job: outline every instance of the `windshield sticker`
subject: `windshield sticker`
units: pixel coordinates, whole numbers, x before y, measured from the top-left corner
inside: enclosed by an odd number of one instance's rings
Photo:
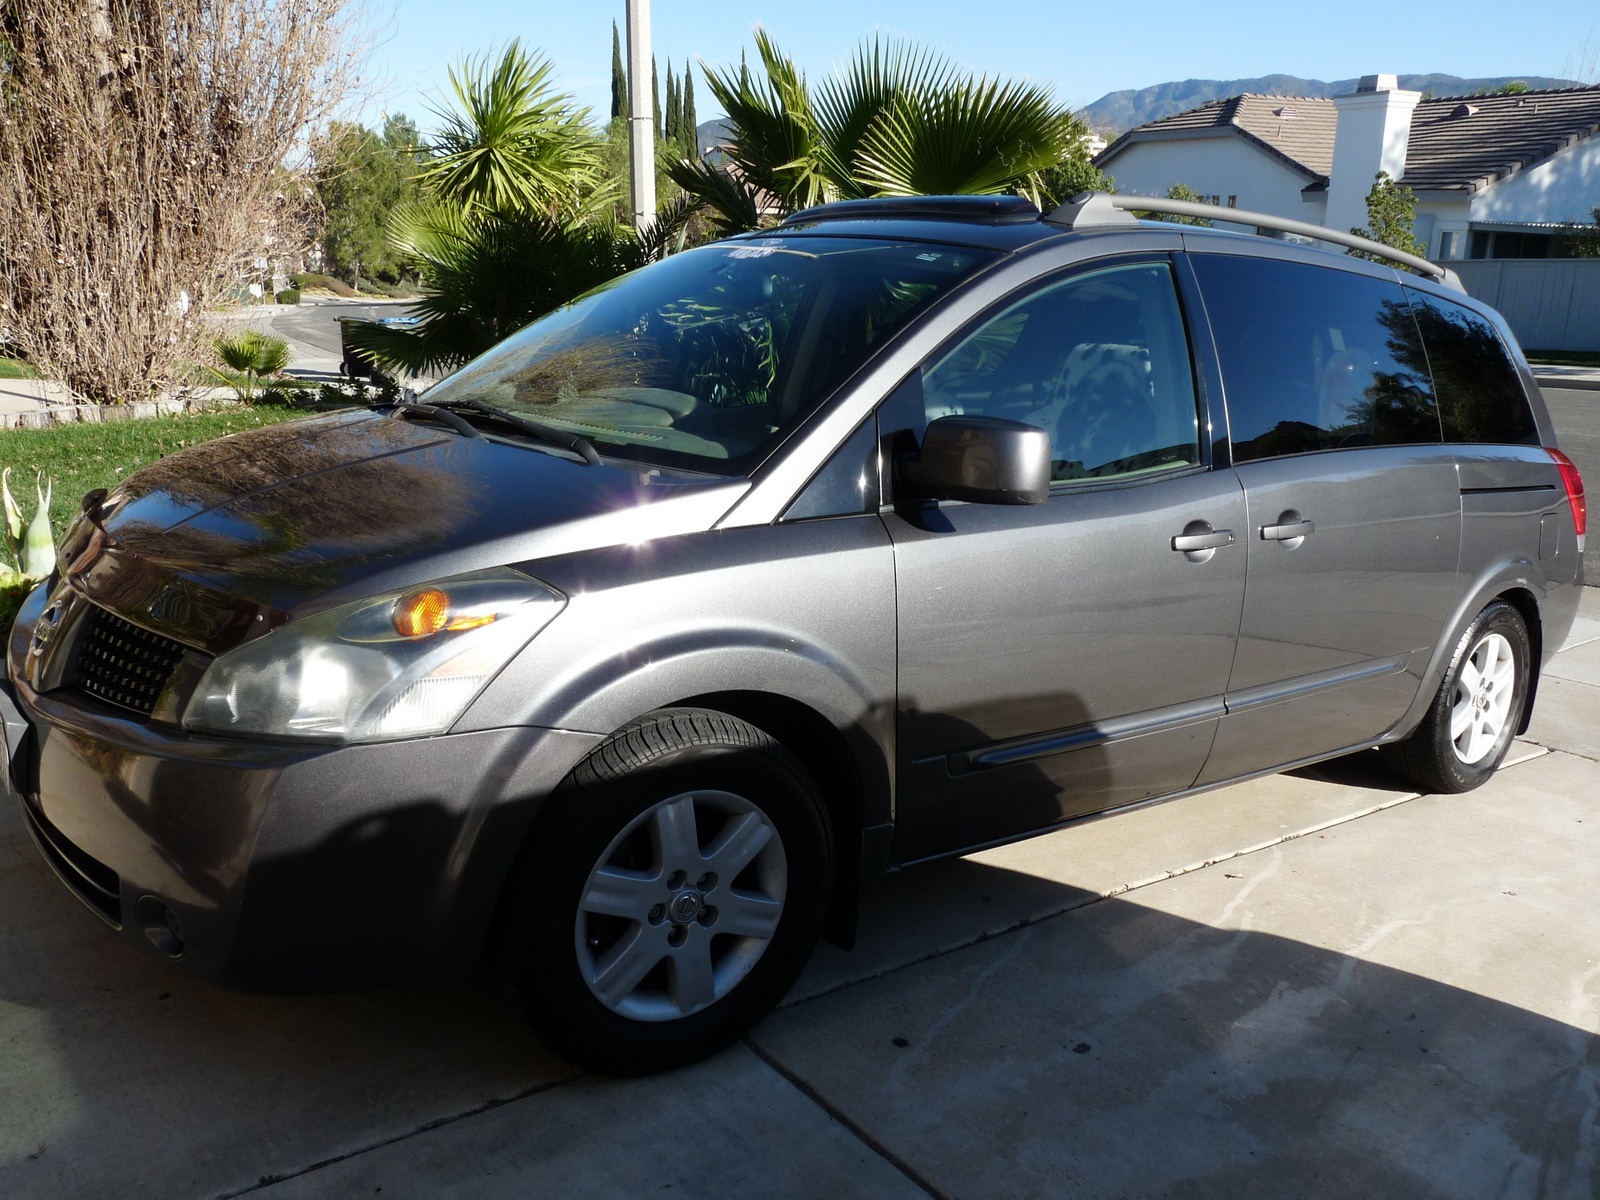
[[[776,252],[776,248],[766,247],[738,247],[729,251],[729,258],[742,259],[764,258],[770,256]]]
[[[932,262],[939,261],[942,255],[938,253],[922,253],[915,256],[919,261]]]

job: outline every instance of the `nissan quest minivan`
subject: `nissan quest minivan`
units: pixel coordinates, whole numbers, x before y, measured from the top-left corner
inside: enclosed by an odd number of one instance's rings
[[[773,228],[677,254],[558,308],[410,402],[308,417],[183,450],[86,499],[61,546],[57,572],[28,599],[8,639],[7,774],[38,847],[67,888],[126,941],[200,977],[247,989],[313,989],[466,972],[487,961],[548,1044],[585,1067],[630,1074],[688,1062],[740,1036],[783,997],[821,935],[849,946],[861,894],[883,872],[1375,746],[1421,790],[1459,793],[1485,781],[1529,719],[1542,665],[1568,633],[1580,595],[1585,496],[1509,329],[1439,267],[1374,247],[1384,262],[1249,234],[1136,220],[1126,198],[1093,195],[1046,216],[1014,197],[857,201],[805,211]]]

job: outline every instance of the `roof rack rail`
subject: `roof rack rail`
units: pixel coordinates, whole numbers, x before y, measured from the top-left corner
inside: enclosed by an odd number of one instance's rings
[[[1033,221],[1039,219],[1039,209],[1025,197],[1013,195],[960,195],[954,196],[917,196],[872,198],[831,202],[797,211],[781,222],[780,226],[821,221],[862,218],[873,219],[888,217],[939,217],[977,219],[988,218],[1003,221]]]
[[[1046,222],[1076,230],[1138,223],[1133,212],[1154,212],[1199,217],[1274,231],[1291,233],[1357,250],[1402,264],[1449,287],[1466,292],[1457,275],[1446,267],[1372,240],[1315,224],[1234,208],[1176,199],[1090,192],[1079,195],[1042,218]]]

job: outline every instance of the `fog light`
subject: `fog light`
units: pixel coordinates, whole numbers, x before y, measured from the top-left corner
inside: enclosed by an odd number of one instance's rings
[[[155,948],[172,958],[178,958],[184,953],[185,943],[182,923],[177,913],[162,901],[152,896],[144,896],[137,902],[136,911],[146,937]]]

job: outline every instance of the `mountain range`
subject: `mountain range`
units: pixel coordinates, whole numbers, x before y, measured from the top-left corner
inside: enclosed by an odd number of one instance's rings
[[[1108,93],[1079,111],[1094,130],[1109,139],[1139,125],[1192,108],[1212,100],[1245,93],[1309,97],[1329,97],[1354,91],[1358,79],[1326,81],[1275,74],[1256,78],[1225,80],[1194,79]],[[1398,76],[1399,87],[1440,96],[1464,95],[1497,88],[1518,80],[1537,90],[1583,86],[1577,81],[1531,76],[1468,79],[1446,74],[1415,74]]]

